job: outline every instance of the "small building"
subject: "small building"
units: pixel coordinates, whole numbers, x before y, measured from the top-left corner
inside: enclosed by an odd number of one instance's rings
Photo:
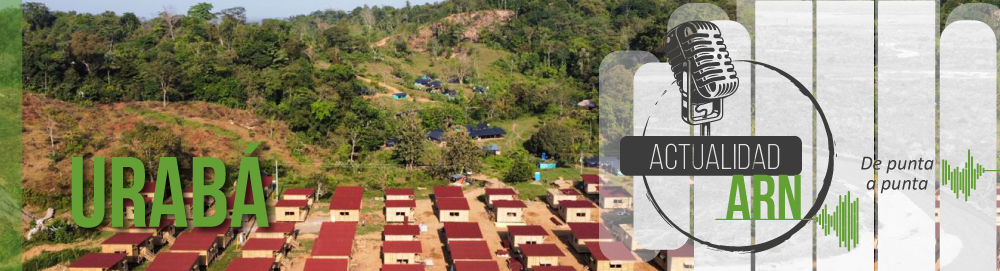
[[[360,222],[360,214],[363,196],[364,188],[357,186],[341,186],[336,189],[332,198],[330,205],[330,214],[332,222]]]
[[[441,142],[442,138],[443,138],[444,132],[442,129],[433,129],[429,131],[428,132],[426,138],[429,140],[437,142]]]
[[[486,139],[503,138],[507,132],[501,128],[496,127],[494,128],[489,128],[478,130],[469,131],[469,136],[475,139]]]
[[[595,222],[596,223],[568,223],[572,233],[571,242],[575,251],[579,253],[585,253],[589,252],[586,243],[591,242],[611,242],[615,240],[612,235],[605,226]]]
[[[187,232],[181,234],[170,248],[170,251],[184,253],[195,253],[199,254],[198,265],[206,266],[214,261],[220,251],[214,234],[206,233]]]
[[[149,198],[151,199],[155,197],[155,191],[157,182],[153,181],[143,183],[142,189],[140,189],[139,193],[142,197]],[[168,186],[166,190],[164,193],[169,193],[169,188]]]
[[[275,221],[282,222],[301,222],[307,219],[311,206],[308,200],[297,200],[283,199],[275,203],[274,208]]]
[[[383,264],[381,270],[382,271],[424,271],[425,269],[424,265],[420,264]]]
[[[499,200],[516,200],[517,192],[512,188],[486,188],[485,193],[487,197],[487,205],[492,206],[493,202]]]
[[[693,242],[689,241],[684,245],[677,249],[673,250],[660,250],[654,258],[652,262],[663,270],[668,271],[689,271],[694,270],[694,249]]]
[[[486,241],[455,241],[449,243],[446,247],[451,256],[453,263],[464,261],[471,261],[478,262],[481,266],[485,263],[495,263],[495,262]],[[480,270],[478,269],[468,269],[471,270]]]
[[[124,231],[131,233],[148,233],[152,234],[152,246],[161,246],[171,242],[175,239],[176,229],[174,219],[164,218],[159,221],[159,225],[157,227],[153,227],[147,222],[145,227],[137,227],[134,223]]]
[[[398,223],[413,222],[413,214],[416,207],[416,203],[415,200],[389,200],[385,202],[384,211],[386,222],[391,223]]]
[[[279,269],[279,265],[274,259],[262,258],[236,258],[226,267],[225,271],[274,271]]]
[[[420,241],[388,241],[383,242],[382,251],[383,264],[413,264],[419,262],[419,254],[423,253]]]
[[[113,235],[101,243],[101,253],[124,253],[127,257],[127,262],[141,263],[152,256],[152,241],[153,233],[135,233],[121,232]]]
[[[463,197],[461,198],[441,198],[437,199],[436,203],[439,221],[444,222],[468,222],[470,209],[468,201]]]
[[[435,200],[439,200],[445,198],[465,198],[464,193],[461,187],[457,186],[436,186],[433,188]]]
[[[473,260],[461,260],[455,261],[452,265],[452,271],[501,271],[496,262],[491,261]]]
[[[135,220],[136,215],[135,214],[135,205],[136,203],[128,199],[123,199],[124,211],[124,219],[129,220]],[[141,204],[144,206],[144,213],[145,213],[144,217],[147,219],[149,218],[152,210],[152,198],[142,197],[143,201]]]
[[[311,258],[334,259],[350,259],[356,232],[356,222],[324,222],[321,226],[319,236],[314,242],[313,248],[311,254]]]
[[[563,220],[568,223],[587,222],[598,222],[598,207],[588,200],[574,200],[572,201],[561,201],[560,204],[559,212]]]
[[[348,271],[349,260],[345,259],[330,259],[308,258],[305,262],[304,271]]]
[[[265,258],[272,259],[279,262],[284,258],[286,253],[289,249],[286,239],[282,238],[251,238],[242,246],[242,257],[247,258]]]
[[[588,242],[587,246],[590,252],[590,256],[588,260],[588,266],[590,270],[599,271],[611,271],[613,270],[630,271],[634,270],[635,263],[639,261],[636,255],[619,242]]]
[[[606,209],[632,209],[632,201],[633,203],[632,195],[621,186],[601,186],[599,189],[599,199],[600,207]]]
[[[418,225],[402,224],[390,224],[384,226],[383,233],[383,241],[411,241],[416,240],[416,238],[420,233],[420,229]]]
[[[286,190],[282,196],[282,199],[287,200],[307,200],[310,207],[314,202],[316,195],[316,188],[291,188]]]
[[[297,232],[295,228],[295,223],[291,222],[270,222],[268,227],[259,227],[252,233],[248,236],[252,239],[255,238],[282,238],[286,240],[286,242],[291,242],[297,238]]]
[[[614,239],[624,244],[628,248],[633,251],[644,250],[638,243],[634,236],[633,224],[627,224],[623,223],[621,224],[616,224],[612,227],[611,232]]]
[[[523,226],[508,226],[508,242],[514,250],[518,249],[520,245],[527,244],[541,244],[549,234],[541,225],[525,225]]]
[[[599,192],[598,190],[601,184],[601,180],[599,175],[595,174],[581,174],[582,184],[582,190],[587,194],[591,195],[596,194]]]
[[[498,200],[493,202],[493,211],[495,216],[494,221],[497,227],[504,228],[511,225],[525,225],[524,215],[524,211],[527,207],[524,202],[517,200]]]
[[[385,201],[396,200],[414,200],[414,189],[398,188],[394,188],[390,189],[385,189]]]
[[[195,253],[167,252],[162,252],[157,255],[155,260],[149,264],[145,271],[201,271],[198,263],[199,255]]]
[[[478,241],[483,240],[483,235],[478,223],[472,222],[446,222],[443,227],[444,235],[447,243],[449,244],[455,241]]]
[[[566,256],[555,244],[525,244],[520,246],[520,258],[527,270],[533,270],[534,267],[543,266],[554,266],[559,265],[559,258]]]
[[[126,254],[122,253],[89,253],[73,261],[68,267],[68,270],[73,271],[125,271],[129,270],[126,261]]]
[[[216,236],[216,242],[219,247],[223,249],[228,248],[229,246],[235,238],[237,233],[239,232],[239,228],[235,228],[231,227],[231,220],[226,218],[220,225],[213,227],[195,227],[189,232],[194,233],[202,233],[214,235]]]
[[[582,195],[580,192],[575,189],[569,188],[563,189],[548,189],[548,193],[547,200],[550,207],[554,209],[558,209],[561,201],[570,201],[579,200]]]

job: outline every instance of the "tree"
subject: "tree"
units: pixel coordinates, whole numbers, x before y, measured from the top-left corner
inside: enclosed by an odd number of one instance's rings
[[[159,83],[160,89],[162,96],[162,106],[166,107],[168,100],[168,94],[175,92],[174,85],[178,71],[178,64],[172,53],[168,51],[161,51],[157,53],[149,64],[146,71],[147,75]]]
[[[537,155],[542,153],[546,153],[561,163],[566,164],[573,164],[576,156],[574,145],[579,141],[579,137],[586,132],[574,128],[567,120],[560,122],[548,122],[541,127],[537,133],[524,143],[525,149]]]
[[[424,131],[419,118],[411,114],[404,116],[401,122],[397,146],[395,147],[394,154],[396,158],[404,163],[410,168],[422,158],[425,152],[424,143]]]
[[[187,13],[189,17],[197,18],[202,20],[209,21],[216,19],[216,15],[211,12],[213,6],[211,3],[201,2],[190,7]]]
[[[509,158],[513,163],[504,176],[504,181],[511,182],[521,182],[530,180],[532,176],[534,168],[533,163],[529,160],[529,156],[521,150],[510,152]]]
[[[464,130],[451,130],[445,133],[443,140],[446,144],[444,149],[443,162],[445,164],[440,167],[449,171],[449,173],[462,173],[476,171],[480,168],[483,152],[468,135]]]
[[[76,31],[71,35],[70,46],[71,52],[75,57],[79,61],[85,66],[88,74],[92,74],[92,64],[98,63],[103,57],[108,48],[108,43],[102,38],[95,34],[82,31]]]
[[[118,155],[128,155],[128,157],[135,157],[143,161],[146,172],[151,179],[155,180],[155,175],[160,157],[176,157],[178,161],[181,172],[191,172],[183,169],[190,169],[190,159],[188,154],[184,152],[181,138],[172,131],[168,129],[163,128],[150,124],[141,122],[136,124],[134,128],[123,133],[120,142],[124,146],[115,153]]]
[[[27,2],[22,5],[23,18],[29,24],[29,30],[35,30],[47,27],[51,25],[55,19],[49,9],[45,4],[34,2]]]
[[[180,17],[174,12],[172,8],[163,7],[163,11],[159,13],[159,17],[167,29],[172,41],[175,39],[175,28],[180,19]]]

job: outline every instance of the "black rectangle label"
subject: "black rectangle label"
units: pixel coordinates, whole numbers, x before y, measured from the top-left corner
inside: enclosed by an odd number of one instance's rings
[[[802,140],[794,136],[626,136],[621,141],[621,173],[631,176],[723,176],[744,175],[798,175],[802,168]]]

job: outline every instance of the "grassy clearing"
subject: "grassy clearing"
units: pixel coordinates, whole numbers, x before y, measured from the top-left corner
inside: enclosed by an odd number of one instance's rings
[[[518,193],[518,197],[523,200],[540,201],[544,201],[544,198],[547,194],[547,189],[551,188],[547,182],[536,183],[530,181],[526,182],[510,183],[510,184]]]
[[[364,224],[358,228],[357,235],[363,235],[374,232],[379,232],[383,231],[385,223],[382,214],[384,206],[384,201],[375,199],[383,192],[380,191],[375,193],[371,196],[367,193],[362,205],[361,213]],[[367,217],[370,217],[374,219],[364,219]]]
[[[561,178],[565,180],[579,181],[581,180],[580,176],[581,172],[579,168],[557,168],[553,169],[541,170],[542,180],[549,181],[557,180]],[[583,174],[597,174],[599,170],[588,168],[583,169]]]
[[[241,255],[241,252],[236,250],[235,246],[231,246],[220,256],[212,263],[207,267],[207,271],[224,271],[232,261],[236,258]]]
[[[24,262],[22,268],[26,271],[33,271],[46,269],[61,263],[70,262],[88,253],[97,252],[97,249],[68,249],[59,251],[44,253],[38,256],[31,258]]]

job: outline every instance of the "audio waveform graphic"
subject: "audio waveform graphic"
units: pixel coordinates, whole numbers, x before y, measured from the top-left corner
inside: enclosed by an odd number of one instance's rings
[[[817,215],[814,219],[822,229],[824,236],[828,236],[833,232],[837,237],[839,242],[839,247],[846,247],[848,251],[858,246],[859,242],[859,230],[860,225],[859,218],[859,199],[855,198],[852,202],[850,191],[846,196],[843,195],[839,197],[838,203],[831,214],[828,210],[829,205],[824,206],[821,213]]]
[[[967,160],[961,168],[957,167],[953,168],[951,164],[946,160],[942,160],[942,172],[941,170],[942,185],[946,185],[955,193],[956,199],[963,193],[964,199],[967,203],[971,191],[976,189],[977,185],[977,180],[983,176],[985,172],[994,172],[998,170],[987,170],[980,164],[975,163],[974,159],[971,155],[971,150],[968,150]]]

